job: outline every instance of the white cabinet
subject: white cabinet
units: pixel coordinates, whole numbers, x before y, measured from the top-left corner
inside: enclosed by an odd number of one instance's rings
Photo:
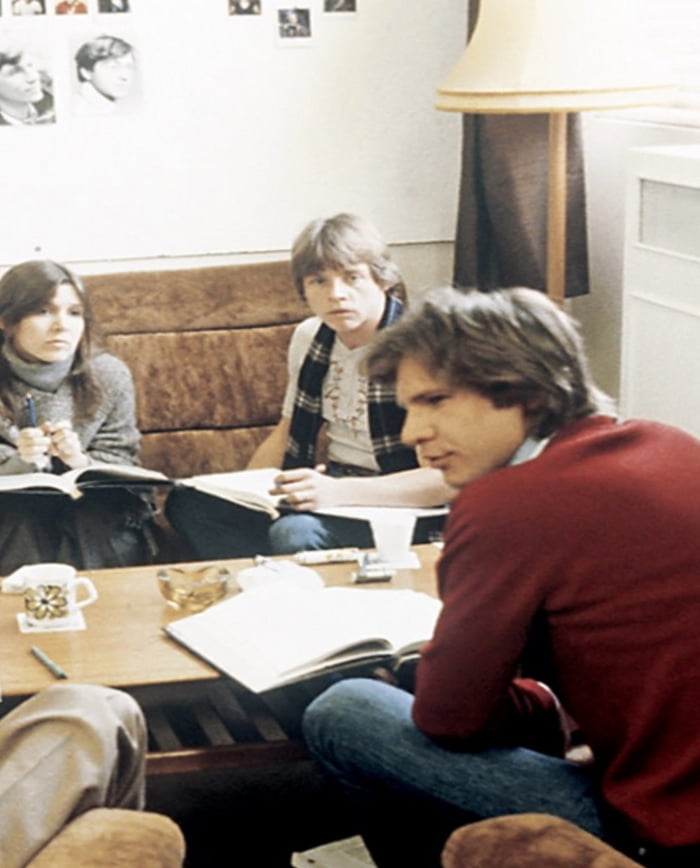
[[[700,145],[641,148],[630,150],[626,200],[626,229],[623,292],[621,407],[623,416],[648,418],[670,423],[700,436]]]

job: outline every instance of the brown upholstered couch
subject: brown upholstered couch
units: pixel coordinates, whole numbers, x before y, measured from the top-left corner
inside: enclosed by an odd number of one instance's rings
[[[159,271],[124,272],[84,277],[96,323],[105,336],[105,347],[128,363],[135,380],[143,464],[175,478],[244,467],[252,451],[278,420],[286,378],[286,350],[294,325],[307,315],[306,307],[294,289],[287,262],[262,263]]]
[[[179,868],[183,864],[185,847],[183,836],[178,827],[172,820],[160,814],[118,809],[99,808],[84,813],[70,823],[41,850],[28,864],[26,868]]]
[[[292,329],[309,312],[293,286],[287,261],[160,271],[121,272],[84,277],[95,319],[107,349],[124,360],[131,369],[136,385],[138,425],[142,433],[141,463],[176,479],[204,473],[243,469],[253,451],[278,420],[286,381],[286,353]],[[161,515],[161,561],[183,560],[190,556],[183,541],[175,539]]]
[[[447,841],[442,856],[443,868],[639,868],[638,864],[579,828],[559,818],[543,814],[523,814],[499,817],[464,826],[454,832]]]

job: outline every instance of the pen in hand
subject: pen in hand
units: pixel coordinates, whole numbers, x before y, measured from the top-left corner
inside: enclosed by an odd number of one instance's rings
[[[35,402],[31,393],[27,393],[25,400],[26,413],[29,427],[35,428],[38,427]]]
[[[35,465],[38,470],[47,470],[52,460],[47,452],[50,442],[45,431],[39,428],[35,402],[32,394],[28,392],[25,396],[25,414],[27,423],[20,432],[17,446],[20,457],[24,460]]]
[[[69,678],[68,677],[67,673],[44,652],[34,644],[30,648],[31,652],[56,678],[63,679]]]

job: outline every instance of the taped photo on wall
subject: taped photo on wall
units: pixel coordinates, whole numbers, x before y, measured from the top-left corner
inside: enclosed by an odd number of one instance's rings
[[[35,126],[55,123],[56,118],[54,100],[54,75],[50,49],[26,32],[18,31],[0,32],[0,126]]]
[[[113,32],[97,32],[93,34],[74,37],[71,52],[72,74],[72,112],[74,116],[111,116],[131,113],[140,106],[142,91],[140,56],[132,36]]]

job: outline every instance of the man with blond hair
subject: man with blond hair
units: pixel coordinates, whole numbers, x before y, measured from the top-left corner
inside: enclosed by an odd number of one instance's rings
[[[186,487],[174,488],[165,507],[169,519],[201,558],[276,554],[347,546],[370,547],[374,546],[368,522],[323,514],[323,508],[349,505],[431,507],[443,504],[454,494],[437,469],[419,467],[414,449],[401,443],[400,434],[404,413],[396,404],[393,387],[383,387],[367,378],[362,367],[365,351],[376,335],[404,314],[405,283],[385,241],[371,222],[356,215],[342,213],[310,222],[295,240],[292,250],[291,271],[296,288],[313,313],[296,328],[289,346],[287,387],[280,420],[249,461],[250,468],[281,468],[273,493],[285,498],[286,513],[272,524],[266,514],[237,506]],[[419,520],[414,541],[425,542],[439,519]],[[322,429],[328,439],[327,462],[320,464],[316,454]]]

